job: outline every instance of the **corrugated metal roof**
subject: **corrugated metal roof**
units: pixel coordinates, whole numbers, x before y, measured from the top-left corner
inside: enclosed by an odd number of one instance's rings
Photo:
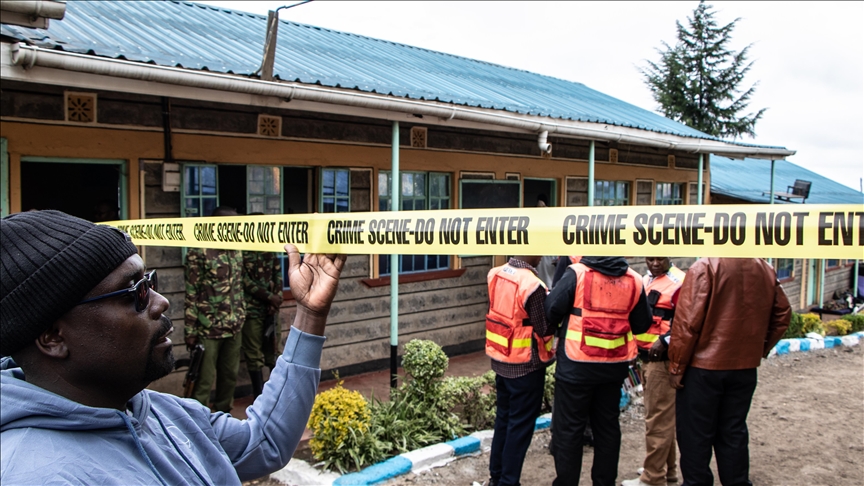
[[[738,160],[712,155],[710,160],[711,192],[759,203],[770,203],[770,197],[761,193],[770,191],[771,164],[769,160],[746,159]],[[775,164],[775,193],[787,191],[788,186],[792,186],[796,179],[812,181],[810,192],[805,204],[864,204],[864,194],[846,186],[785,160],[777,160]]]
[[[487,108],[523,114],[636,128],[661,133],[712,140],[719,140],[679,123],[576,83],[534,73],[406,45],[292,22],[281,21],[274,70],[278,79],[422,100],[431,100],[465,106]],[[39,46],[79,53],[193,69],[247,75],[256,71],[261,61],[266,28],[265,16],[187,2],[165,1],[68,1],[66,17],[61,21],[52,21],[48,30],[2,25],[2,35]]]

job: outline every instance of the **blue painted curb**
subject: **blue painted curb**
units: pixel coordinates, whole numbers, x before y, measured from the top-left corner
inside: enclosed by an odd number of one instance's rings
[[[790,345],[788,341],[784,339],[784,340],[779,341],[775,346],[778,355],[782,355],[789,354],[789,349]]]
[[[387,460],[369,467],[359,472],[347,474],[340,477],[333,482],[334,485],[343,485],[364,486],[381,482],[399,475],[405,474],[411,471],[412,465],[411,461],[401,456],[396,456]]]
[[[541,430],[552,427],[551,426],[551,419],[547,417],[539,417],[536,419],[534,431]]]
[[[799,343],[799,350],[803,352],[809,351],[810,349],[810,341],[807,339],[798,339]]]
[[[444,443],[452,447],[456,456],[471,453],[479,450],[481,445],[481,441],[474,437],[468,436]]]

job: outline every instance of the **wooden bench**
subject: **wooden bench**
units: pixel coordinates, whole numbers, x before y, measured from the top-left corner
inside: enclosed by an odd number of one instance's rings
[[[800,203],[804,203],[809,194],[812,183],[810,181],[796,180],[793,186],[787,186],[787,192],[775,192],[774,197],[779,200],[790,202],[799,202],[796,200],[800,199]],[[764,195],[770,195],[770,191],[761,193]]]

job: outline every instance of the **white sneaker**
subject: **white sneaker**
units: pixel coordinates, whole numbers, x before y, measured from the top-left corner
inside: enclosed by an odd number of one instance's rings
[[[621,486],[654,486],[649,484],[642,481],[641,482],[641,477],[635,479],[622,481]]]

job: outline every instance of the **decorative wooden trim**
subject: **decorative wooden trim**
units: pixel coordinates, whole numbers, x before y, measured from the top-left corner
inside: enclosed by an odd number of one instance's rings
[[[427,148],[427,137],[428,131],[427,127],[416,126],[411,128],[410,133],[410,146],[413,148]]]
[[[467,270],[465,267],[458,269],[452,269],[405,274],[399,275],[399,284],[418,282],[449,278],[457,278],[462,276]],[[390,285],[391,279],[388,275],[384,277],[361,279],[361,283],[370,288],[380,287]]]
[[[793,274],[792,276],[783,278],[782,279],[778,279],[779,283],[783,284],[795,281],[795,275]]]
[[[64,91],[64,116],[66,121],[78,124],[92,124],[96,123],[97,109],[97,95],[92,93],[69,91]]]

